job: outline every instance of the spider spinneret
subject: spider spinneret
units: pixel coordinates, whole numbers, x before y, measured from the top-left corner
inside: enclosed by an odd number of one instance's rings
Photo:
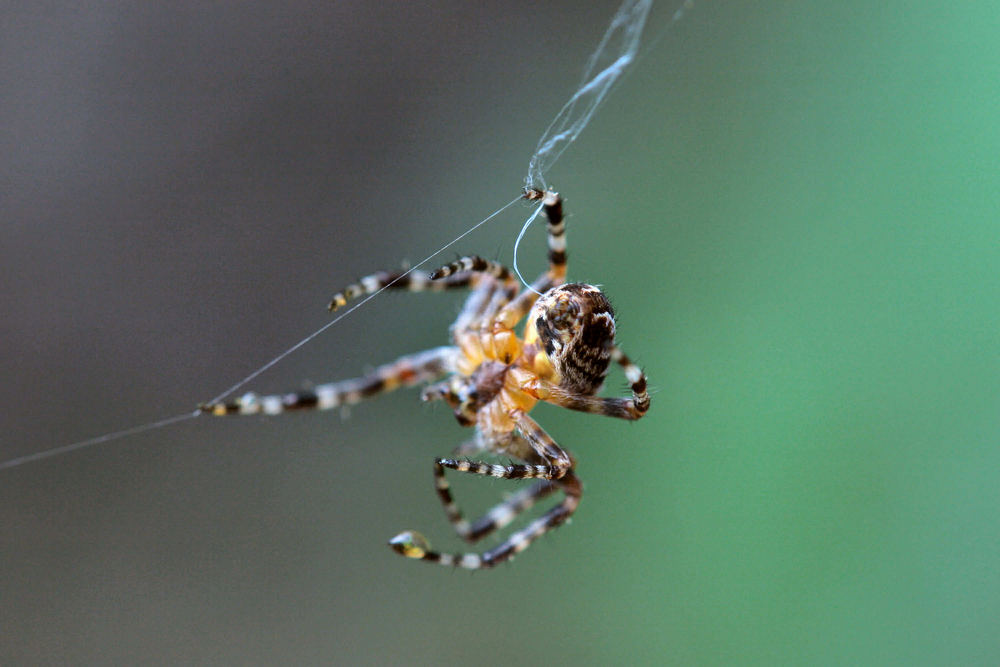
[[[360,378],[316,386],[312,391],[260,397],[251,392],[230,402],[202,405],[201,411],[215,415],[275,414],[295,409],[328,409],[355,403],[384,391],[431,382],[420,394],[423,401],[446,401],[461,426],[475,427],[475,435],[456,449],[454,458],[436,458],[433,465],[435,488],[450,524],[461,538],[472,544],[502,528],[556,490],[563,491],[563,500],[495,547],[482,553],[453,554],[433,551],[428,540],[416,531],[404,531],[388,542],[393,551],[410,558],[470,569],[490,568],[515,556],[538,538],[565,522],[577,510],[583,487],[574,472],[574,459],[527,414],[540,401],[579,411],[631,420],[642,418],[650,404],[645,374],[616,346],[613,308],[597,286],[565,282],[567,260],[562,200],[556,192],[525,189],[525,200],[542,200],[547,223],[549,268],[524,291],[507,267],[475,255],[464,257],[429,274],[421,271],[375,273],[335,294],[329,310],[336,310],[350,300],[386,288],[418,292],[470,287],[470,294],[451,329],[452,344],[402,357]],[[474,521],[468,521],[454,502],[445,473],[446,469],[493,478],[538,480],[501,502]],[[597,397],[612,361],[621,366],[631,386],[630,398]],[[505,465],[468,460],[484,452],[523,461]],[[514,329],[526,318],[522,337]]]

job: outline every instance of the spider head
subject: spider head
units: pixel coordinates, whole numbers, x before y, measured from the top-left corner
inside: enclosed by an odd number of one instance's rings
[[[538,299],[529,314],[525,336],[526,342],[538,341],[540,350],[544,352],[556,375],[554,379],[560,386],[572,392],[591,395],[600,389],[608,370],[615,333],[614,313],[610,303],[597,286],[571,282],[549,290]]]

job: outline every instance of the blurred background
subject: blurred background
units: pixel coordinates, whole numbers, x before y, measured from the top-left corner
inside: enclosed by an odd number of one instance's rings
[[[655,6],[640,61],[548,176],[569,211],[570,278],[603,284],[619,312],[619,342],[642,363],[656,392],[649,417],[635,425],[542,407],[535,416],[577,458],[586,493],[574,521],[501,568],[473,574],[401,560],[384,543],[402,529],[420,529],[441,549],[459,550],[432,491],[431,461],[468,436],[447,412],[403,391],[340,414],[192,421],[0,472],[0,663],[451,664],[997,664],[1000,567],[1000,281],[998,277],[1000,8],[992,3],[851,2],[700,3],[668,30],[674,2]],[[76,3],[13,3],[0,21],[1,461],[191,410],[330,320],[324,308],[334,291],[372,270],[420,260],[517,195],[537,139],[573,90],[618,3],[545,3],[108,3],[82,10]],[[252,382],[251,390],[280,391],[358,374],[379,362],[444,342],[461,295],[384,294]],[[431,262],[473,252],[507,261],[527,208],[516,207]],[[455,480],[457,497],[471,514],[516,487],[490,480]],[[527,235],[519,263],[532,275],[544,268],[542,226]],[[616,373],[606,391],[625,391]]]

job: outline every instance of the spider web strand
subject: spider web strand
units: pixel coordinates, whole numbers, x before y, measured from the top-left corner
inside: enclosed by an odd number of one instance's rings
[[[537,294],[541,294],[525,280],[518,267],[517,256],[518,258],[518,248],[523,237],[528,228],[537,217],[543,208],[545,203],[541,203],[536,208],[530,217],[524,223],[515,241],[513,249],[513,269],[516,275],[527,288]]]
[[[578,88],[555,117],[541,137],[531,158],[525,183],[527,187],[544,191],[547,187],[544,176],[567,148],[582,132],[617,80],[635,59],[644,25],[652,5],[652,0],[626,0],[616,12],[608,29],[594,52],[590,57]],[[599,65],[610,59],[610,63],[602,67],[596,74],[592,74]]]
[[[567,148],[578,137],[621,76],[635,60],[642,32],[653,0],[625,0],[614,16],[610,25],[595,51],[588,60],[580,85],[546,129],[529,161],[529,168],[525,183],[528,188],[544,191],[547,187],[544,176]],[[221,401],[314,339],[394,284],[497,216],[522,198],[518,196],[447,243],[401,274],[394,280],[355,304],[335,318],[278,355],[208,402],[215,403]],[[164,427],[201,416],[200,410],[190,412],[109,433],[31,454],[0,462],[0,470],[7,469]],[[531,289],[518,268],[517,255],[519,245],[528,228],[542,210],[541,204],[523,224],[514,245],[513,269],[523,283]],[[685,0],[680,8],[675,11],[669,24],[676,23],[693,4],[693,0]],[[610,63],[605,65],[594,75],[594,70],[610,59]],[[665,30],[654,38],[653,43],[659,40]]]
[[[402,273],[393,280],[355,304],[338,316],[281,353],[220,394],[206,403],[212,404],[218,403],[303,346],[382,293],[394,284],[485,224],[522,199],[520,195],[512,200],[441,247]]]
[[[312,340],[400,280],[493,219],[523,198],[519,195],[448,242],[400,275],[394,280],[355,304],[332,320],[281,353],[211,400],[210,403],[218,403]],[[161,428],[186,420],[193,419],[203,414],[200,410],[190,412],[109,433],[0,462],[0,470],[8,469],[137,434]]]
[[[90,438],[54,448],[0,462],[0,470],[16,467],[24,464],[44,459],[141,433],[198,417],[201,411],[194,411],[133,427]]]

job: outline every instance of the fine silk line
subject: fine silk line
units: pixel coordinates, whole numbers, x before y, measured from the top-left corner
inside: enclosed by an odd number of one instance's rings
[[[477,223],[404,272],[394,280],[355,304],[335,318],[278,355],[235,384],[208,402],[213,403],[219,402],[312,340],[397,282],[494,218],[523,198],[520,194],[488,216]],[[176,423],[196,418],[202,414],[200,410],[190,412],[109,433],[0,462],[0,470],[11,468],[126,437],[161,428]]]
[[[652,5],[652,0],[626,0],[615,14],[608,29],[588,61],[584,71],[580,85],[556,116],[541,137],[530,160],[525,183],[528,188],[542,191],[546,189],[545,175],[562,154],[584,129],[616,81],[634,60],[645,23]],[[610,59],[610,63],[602,68],[595,76],[591,74],[599,64]]]
[[[612,19],[611,23],[594,52],[588,60],[578,88],[561,109],[542,135],[530,160],[525,183],[526,190],[547,191],[545,175],[562,154],[590,122],[591,118],[613,88],[619,83],[628,68],[636,62],[641,36],[652,5],[652,0],[625,0]],[[643,56],[660,40],[669,28],[683,17],[686,11],[692,8],[695,0],[684,0],[664,27],[653,38]],[[514,246],[513,266],[522,283],[529,289],[535,290],[525,281],[518,268],[517,254],[519,244],[527,229],[537,216],[538,210],[524,223]],[[609,61],[596,74],[592,74],[600,65]]]
[[[609,27],[595,51],[588,60],[580,85],[543,133],[529,162],[526,188],[544,192],[547,188],[544,176],[573,141],[577,138],[612,88],[635,59],[642,31],[652,5],[652,0],[625,0],[614,16]],[[394,284],[497,216],[522,198],[518,196],[450,241],[404,272],[394,280],[355,304],[335,318],[281,353],[209,401],[214,404],[221,401],[314,339]],[[202,412],[189,412],[0,462],[0,470],[14,467],[163,427],[198,417]],[[522,226],[514,245],[513,268],[519,279],[530,289],[534,290],[524,279],[518,267],[517,254],[520,243],[530,225],[538,216],[544,205],[540,204]],[[670,25],[680,19],[684,11],[692,6],[694,0],[686,0],[673,16]],[[607,60],[609,54],[618,54],[595,75],[591,75],[600,62]]]
[[[625,0],[614,16],[609,27],[587,63],[579,86],[543,133],[530,160],[525,183],[526,190],[547,191],[545,175],[562,154],[585,128],[618,79],[634,60],[645,23],[652,5],[652,0]],[[528,289],[536,291],[523,277],[518,268],[518,249],[521,239],[542,208],[540,205],[523,225],[514,245],[512,264],[517,276]],[[593,71],[610,58],[611,63],[604,66],[593,76]]]
[[[513,249],[513,270],[517,276],[528,289],[537,294],[542,295],[524,279],[518,267],[517,257],[519,244],[528,228],[537,217],[544,206],[544,202],[538,205],[530,217],[524,223],[515,241]]]
[[[10,468],[92,446],[125,437],[164,427],[168,425],[195,418],[200,415],[200,411],[191,412],[129,428],[86,439],[69,444],[0,462],[0,470]]]
[[[355,304],[340,315],[324,325],[254,371],[250,374],[206,403],[212,404],[219,402],[312,340],[399,281],[489,221],[523,198],[518,196],[447,243],[431,254],[412,266],[378,290]]]

